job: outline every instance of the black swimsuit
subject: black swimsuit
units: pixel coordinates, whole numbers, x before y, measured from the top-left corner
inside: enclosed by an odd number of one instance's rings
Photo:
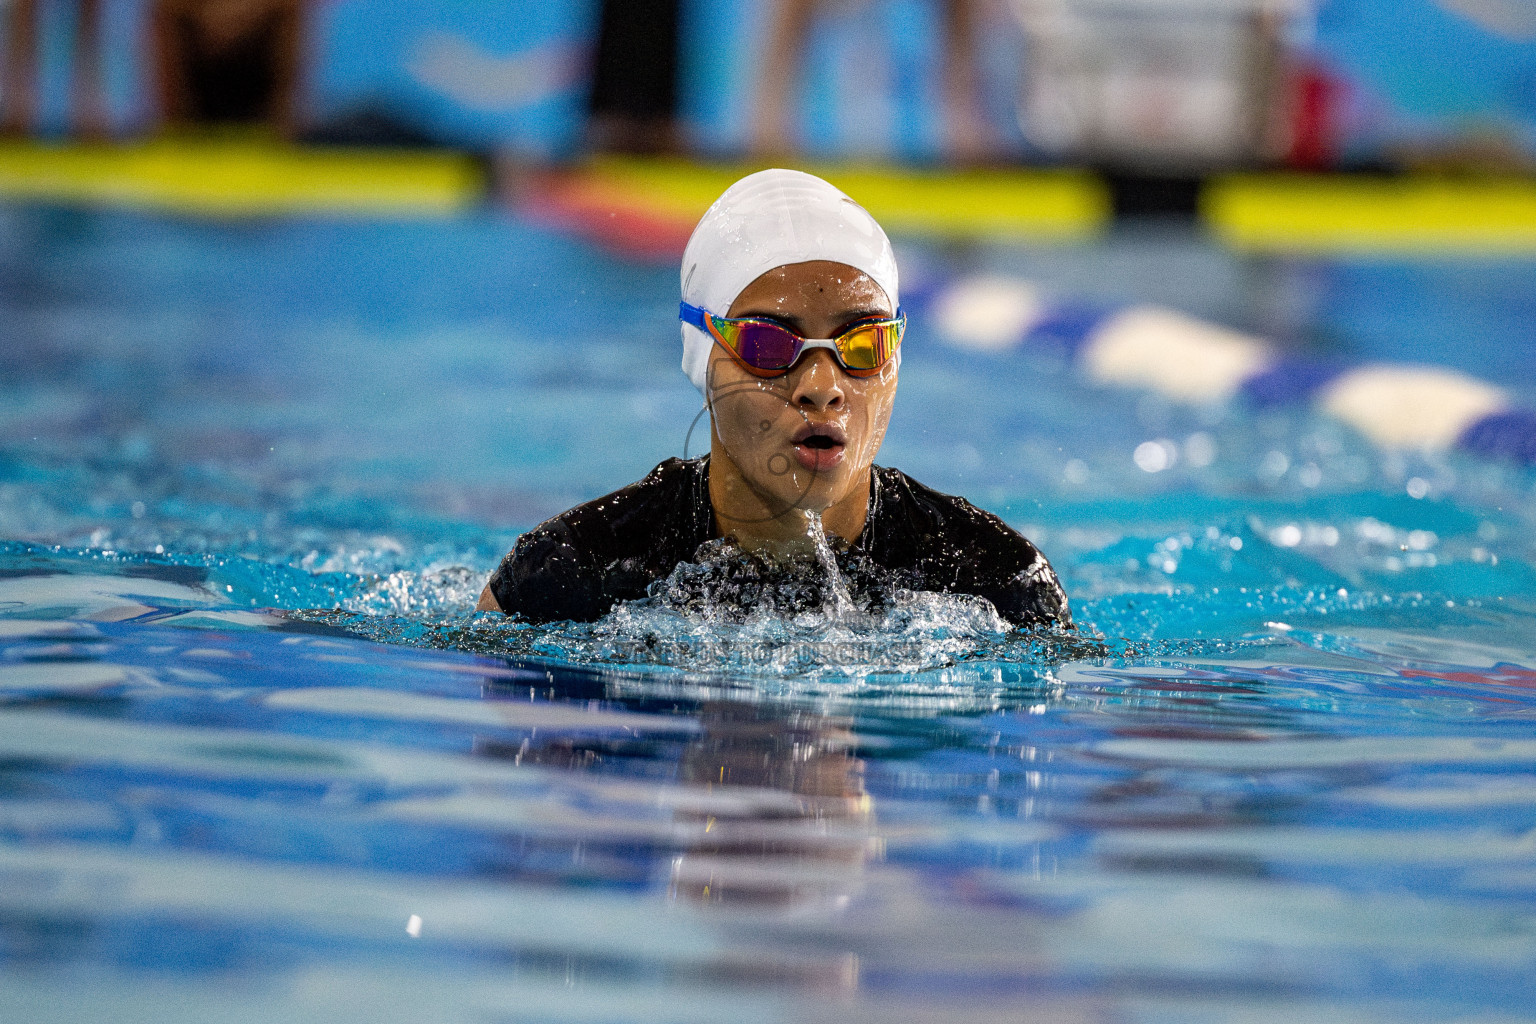
[[[699,547],[717,536],[708,489],[708,456],[692,460],[668,459],[641,481],[558,515],[523,535],[492,576],[489,585],[502,609],[533,622],[598,620],[619,602],[644,598],[652,584],[669,576],[680,563],[694,561]],[[858,540],[837,560],[876,566],[898,585],[911,589],[976,595],[987,599],[1005,619],[1017,625],[1072,625],[1067,598],[1052,568],[1033,544],[988,512],[919,484],[896,469],[874,466],[867,523]]]

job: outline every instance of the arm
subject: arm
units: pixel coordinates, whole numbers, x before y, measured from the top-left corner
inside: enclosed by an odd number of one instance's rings
[[[966,505],[970,521],[968,530],[961,530],[962,547],[968,554],[973,592],[987,598],[1005,619],[1021,627],[1050,626],[1071,629],[1073,624],[1067,596],[1056,574],[1043,553],[1031,542],[994,515]]]
[[[1054,571],[1044,556],[1025,539],[1024,542],[1033,557],[1004,586],[1001,592],[990,598],[1001,615],[1019,626],[1047,625],[1070,629],[1074,628],[1067,596]]]
[[[611,602],[602,602],[601,574],[588,569],[566,525],[557,518],[524,534],[491,577],[476,609],[497,610],[536,623],[564,620],[593,621],[606,612]]]
[[[501,612],[503,611],[488,582],[482,592],[477,603],[475,611],[492,611]]]

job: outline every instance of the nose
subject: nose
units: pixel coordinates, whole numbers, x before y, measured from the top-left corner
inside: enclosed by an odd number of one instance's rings
[[[822,412],[839,409],[845,398],[842,386],[842,374],[830,352],[824,349],[815,349],[806,354],[794,372],[794,380],[791,399],[797,408]]]

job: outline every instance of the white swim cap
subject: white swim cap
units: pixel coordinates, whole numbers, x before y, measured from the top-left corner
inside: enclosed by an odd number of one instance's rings
[[[798,170],[770,169],[748,175],[731,186],[713,203],[695,228],[686,247],[681,268],[682,299],[716,314],[724,316],[742,290],[764,273],[781,266],[816,260],[839,262],[861,270],[881,286],[894,309],[899,304],[897,266],[890,242],[881,227],[862,207],[826,181]],[[681,325],[683,347],[682,370],[702,393],[705,389],[712,339],[702,330],[685,323]]]

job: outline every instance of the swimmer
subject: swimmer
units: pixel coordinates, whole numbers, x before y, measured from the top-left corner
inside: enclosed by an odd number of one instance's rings
[[[839,555],[885,571],[909,589],[977,595],[1015,626],[1071,625],[1067,598],[1047,560],[1030,542],[990,513],[924,486],[896,469],[874,466],[896,395],[905,318],[899,307],[897,264],[886,234],[867,212],[829,183],[803,172],[777,169],[750,174],[730,187],[705,213],[686,246],[681,272],[683,371],[703,394],[710,417],[710,452],[699,459],[669,459],[633,485],[565,512],[523,535],[490,578],[477,608],[519,615],[532,622],[599,619],[620,602],[638,600],[711,541],[727,538],[745,552],[775,560],[814,551],[822,537]]]

